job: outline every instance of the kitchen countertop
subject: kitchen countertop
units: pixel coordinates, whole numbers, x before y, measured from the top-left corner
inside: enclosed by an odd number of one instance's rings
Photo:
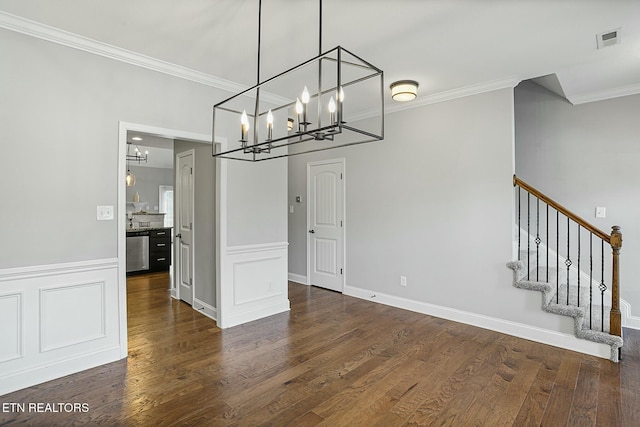
[[[171,231],[172,227],[137,227],[135,228],[127,228],[126,231],[129,232],[145,231],[158,230],[162,230],[166,229]]]

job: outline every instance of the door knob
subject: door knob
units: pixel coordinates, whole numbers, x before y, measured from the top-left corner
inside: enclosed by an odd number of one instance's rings
[[[181,233],[178,234],[177,233],[175,237],[180,238],[182,237]]]
[[[308,233],[314,234],[315,232],[316,231],[312,229],[308,231],[310,232]]]

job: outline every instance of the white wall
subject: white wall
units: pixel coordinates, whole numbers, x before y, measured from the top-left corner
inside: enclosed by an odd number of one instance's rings
[[[534,336],[541,330],[550,331],[545,342],[558,342],[572,334],[572,322],[568,319],[543,313],[540,308],[540,295],[512,288],[511,272],[504,265],[512,259],[513,189],[513,89],[504,89],[386,115],[385,141],[309,155],[294,156],[289,159],[289,204],[296,206],[295,214],[289,214],[290,270],[293,275],[306,276],[306,163],[313,160],[346,157],[346,293],[436,314],[523,336]],[[400,287],[400,275],[407,276],[407,287]],[[303,205],[293,202],[296,195],[303,196]],[[563,336],[555,341],[548,336]]]
[[[515,91],[516,167],[516,172],[519,177],[609,234],[613,225],[622,226],[623,243],[620,258],[621,297],[631,304],[631,310],[634,316],[640,315],[640,287],[638,283],[636,265],[640,255],[640,209],[639,194],[640,170],[637,165],[640,161],[640,94],[574,106],[551,92],[531,82],[522,82]],[[606,218],[595,218],[596,206],[606,207]],[[606,272],[605,280],[610,281],[610,272]]]

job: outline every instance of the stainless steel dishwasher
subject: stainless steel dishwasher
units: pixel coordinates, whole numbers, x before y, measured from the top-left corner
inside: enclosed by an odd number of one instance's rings
[[[149,231],[128,231],[126,239],[126,273],[132,272],[149,270]]]

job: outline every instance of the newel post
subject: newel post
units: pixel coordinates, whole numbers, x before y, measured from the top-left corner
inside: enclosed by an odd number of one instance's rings
[[[612,229],[610,244],[611,244],[613,257],[612,262],[612,305],[610,313],[610,334],[618,336],[622,336],[621,314],[619,306],[620,304],[619,281],[619,255],[622,244],[622,236],[619,226],[613,226]]]

